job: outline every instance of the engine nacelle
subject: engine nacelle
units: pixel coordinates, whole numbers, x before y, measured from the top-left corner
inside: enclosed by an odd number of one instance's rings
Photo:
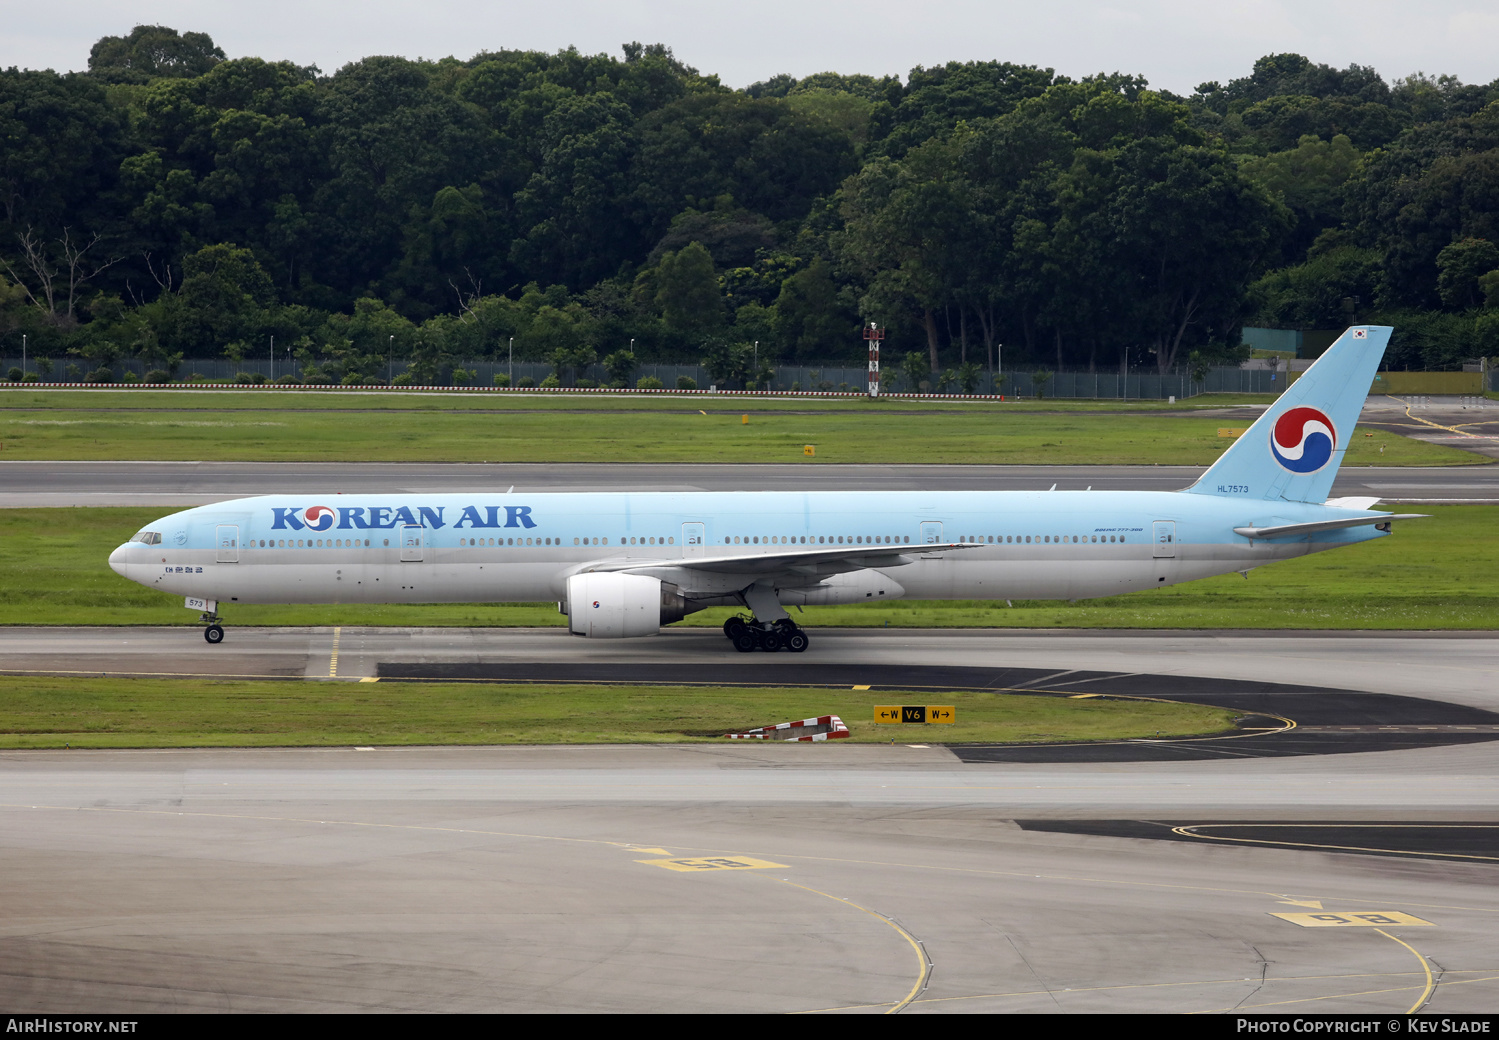
[[[660,579],[638,575],[607,572],[588,572],[572,575],[567,582],[567,604],[570,632],[590,638],[619,638],[657,635],[663,620],[663,588]]]

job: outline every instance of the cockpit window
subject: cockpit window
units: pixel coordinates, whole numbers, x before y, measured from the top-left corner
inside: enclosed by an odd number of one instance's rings
[[[148,545],[157,545],[161,543],[161,536],[159,532],[149,531],[141,531],[133,536],[132,541],[139,542]]]

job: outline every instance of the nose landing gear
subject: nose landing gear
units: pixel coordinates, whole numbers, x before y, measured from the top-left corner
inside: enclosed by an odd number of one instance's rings
[[[796,653],[804,652],[810,644],[806,633],[789,618],[784,618],[772,623],[761,622],[754,618],[737,615],[724,622],[724,632],[738,652],[750,652],[757,649],[769,652],[784,650]]]

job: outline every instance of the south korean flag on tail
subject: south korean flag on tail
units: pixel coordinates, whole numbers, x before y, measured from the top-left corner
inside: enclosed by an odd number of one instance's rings
[[[1352,334],[1354,339],[1367,339],[1367,329],[1355,329]]]

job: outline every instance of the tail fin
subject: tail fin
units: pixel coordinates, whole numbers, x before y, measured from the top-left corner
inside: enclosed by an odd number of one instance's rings
[[[1350,328],[1234,443],[1188,492],[1198,494],[1322,503],[1328,495],[1391,334],[1391,327],[1359,326]]]

